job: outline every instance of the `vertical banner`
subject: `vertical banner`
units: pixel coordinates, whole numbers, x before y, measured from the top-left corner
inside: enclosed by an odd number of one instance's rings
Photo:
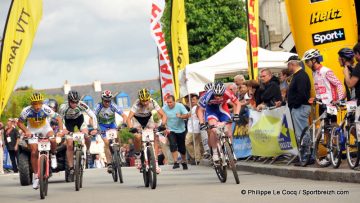
[[[252,155],[268,157],[272,157],[288,153],[295,155],[298,155],[297,145],[295,137],[294,130],[291,118],[290,112],[287,106],[283,106],[272,110],[267,110],[260,112],[254,110],[250,110],[249,127],[249,134],[251,142],[252,151]]]
[[[169,57],[165,41],[164,35],[160,21],[164,11],[165,5],[165,0],[152,0],[151,19],[150,27],[152,36],[156,43],[159,51],[159,61],[160,77],[162,92],[163,102],[168,95],[175,95],[174,88],[173,75]]]
[[[258,55],[259,33],[259,4],[258,0],[247,0],[246,2],[247,14],[248,25],[247,44],[248,45],[247,50],[248,59],[249,67],[249,78],[257,80],[258,78]]]
[[[172,0],[171,15],[171,32],[172,52],[173,58],[174,74],[176,97],[177,99],[179,96],[179,77],[178,75],[179,71],[184,69],[187,64],[189,64],[188,40],[187,33],[186,18],[184,0]]]
[[[21,73],[26,60],[30,52],[37,28],[42,17],[42,0],[13,0],[10,7],[4,31],[0,57],[0,116],[4,109],[12,92]]]
[[[304,52],[311,48],[318,49],[323,57],[323,61],[322,64],[332,69],[341,82],[344,79],[342,69],[339,64],[337,52],[342,48],[347,47],[352,49],[357,42],[358,34],[358,28],[354,0],[338,1],[340,0],[301,0],[303,1],[285,0],[287,13],[292,34],[293,35],[297,51],[299,56],[303,56]],[[307,72],[311,78],[312,76],[310,68],[306,68]]]

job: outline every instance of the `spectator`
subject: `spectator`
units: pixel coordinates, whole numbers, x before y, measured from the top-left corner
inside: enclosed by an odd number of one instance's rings
[[[280,78],[280,88],[282,99],[282,101],[286,101],[288,88],[288,79],[291,74],[289,70],[287,69],[283,69],[282,71],[281,69],[279,80]]]
[[[239,97],[238,98],[239,94],[238,87],[235,83],[231,83],[227,85],[227,90],[228,90],[234,94],[238,99]]]
[[[160,147],[159,149],[158,156],[158,165],[164,165],[165,161],[165,156],[162,151]]]
[[[101,155],[97,154],[95,156],[94,164],[94,168],[104,168],[105,166],[104,160],[100,158],[100,156]]]
[[[18,171],[17,165],[18,159],[17,153],[18,149],[19,140],[19,133],[17,129],[15,127],[15,122],[17,122],[13,119],[9,118],[7,122],[7,126],[6,126],[4,139],[10,158],[12,165],[12,166],[14,173],[17,173]]]
[[[306,72],[302,69],[301,64],[301,60],[296,56],[291,56],[287,62],[289,71],[293,74],[292,79],[289,85],[289,89],[287,97],[288,105],[291,113],[294,126],[295,133],[297,141],[299,142],[301,134],[303,130],[308,124],[308,116],[309,118],[311,108],[308,102],[310,95],[310,91],[311,87],[310,80]]]
[[[260,79],[264,86],[264,89],[260,97],[261,99],[261,104],[257,106],[257,110],[261,110],[266,107],[276,106],[278,107],[282,104],[282,99],[279,84],[279,80],[275,77],[274,77],[269,69],[263,69],[260,74]]]
[[[261,102],[261,96],[262,90],[260,88],[260,84],[255,80],[249,80],[244,83],[246,84],[248,91],[248,95],[250,98],[249,103],[252,108],[256,108]]]
[[[3,128],[3,124],[4,123],[0,122],[0,175],[3,174],[4,174],[3,165],[4,150],[3,145],[4,147],[3,142],[3,136],[4,132]]]
[[[240,87],[239,89],[239,93],[238,98],[241,104],[244,105],[244,104],[247,105],[245,101],[245,95],[249,94],[248,93],[248,88],[245,81]]]
[[[338,53],[339,57],[338,59],[340,64],[344,69],[343,68],[344,78],[344,84],[346,92],[346,97],[348,101],[353,100],[360,97],[356,97],[356,88],[359,84],[357,82],[359,78],[359,72],[354,72],[355,74],[352,73],[355,69],[355,62],[354,58],[355,54],[354,51],[348,48],[341,48]],[[351,87],[348,86],[346,81],[348,81],[351,86]],[[348,78],[348,80],[345,79]]]
[[[183,104],[175,102],[175,96],[169,95],[166,99],[167,106],[166,104],[163,109],[167,117],[167,126],[171,132],[168,136],[169,141],[170,145],[170,150],[172,154],[174,162],[173,169],[179,168],[178,157],[178,152],[180,152],[182,161],[182,166],[184,170],[187,170],[188,168],[186,161],[186,157],[185,138],[186,134],[185,123],[183,119],[189,118],[188,112]]]
[[[199,121],[196,115],[196,110],[199,98],[198,95],[191,95],[191,105],[192,107],[190,115],[191,116],[188,122],[188,132],[186,136],[185,143],[186,148],[190,156],[197,164],[200,162],[202,153],[201,150],[202,146],[201,141],[200,129],[199,125]],[[194,148],[194,139],[195,141],[195,151]]]
[[[245,81],[245,79],[243,75],[236,75],[234,78],[234,82],[237,86],[239,88]]]

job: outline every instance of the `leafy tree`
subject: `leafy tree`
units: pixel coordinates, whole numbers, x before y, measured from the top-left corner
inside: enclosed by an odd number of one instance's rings
[[[246,39],[246,10],[244,1],[236,0],[185,0],[185,6],[187,21],[189,51],[190,63],[197,62],[208,58],[217,52],[230,42],[236,37]],[[166,6],[162,20],[165,37],[168,49],[169,49],[170,57],[172,57],[171,50],[170,29],[171,9],[171,0],[167,0]]]

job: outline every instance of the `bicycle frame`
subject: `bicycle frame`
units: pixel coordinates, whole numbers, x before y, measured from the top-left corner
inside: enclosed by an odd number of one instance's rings
[[[225,148],[224,146],[225,142],[228,142],[232,149],[232,146],[231,139],[227,136],[226,131],[227,123],[223,123],[223,122],[217,124],[216,129],[217,138],[219,142],[218,141],[217,147],[220,153],[220,159],[222,160],[222,164],[223,166],[227,166],[228,164],[227,162],[229,158],[227,157],[226,153],[224,153]],[[234,159],[236,159],[235,155],[234,154]]]
[[[145,129],[141,131],[142,139],[142,147],[144,156],[145,170],[148,171],[150,167],[146,151],[148,147],[152,147],[154,151],[154,146],[155,134],[153,129]]]
[[[45,136],[38,136],[38,149],[39,153],[38,160],[38,169],[37,173],[39,177],[40,171],[40,161],[42,156],[45,156],[46,160],[46,170],[45,177],[46,179],[49,178],[49,161],[50,143],[50,139]]]

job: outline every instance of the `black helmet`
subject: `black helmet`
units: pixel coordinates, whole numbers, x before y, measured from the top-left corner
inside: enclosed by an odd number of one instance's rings
[[[46,104],[56,112],[58,111],[58,102],[54,99],[48,99],[46,103],[48,103]]]
[[[76,103],[80,101],[80,97],[78,92],[76,91],[69,91],[68,96],[68,100],[71,101],[76,102]]]
[[[347,60],[352,60],[355,55],[353,50],[349,48],[343,48],[339,50],[338,55],[342,58],[346,59]]]

